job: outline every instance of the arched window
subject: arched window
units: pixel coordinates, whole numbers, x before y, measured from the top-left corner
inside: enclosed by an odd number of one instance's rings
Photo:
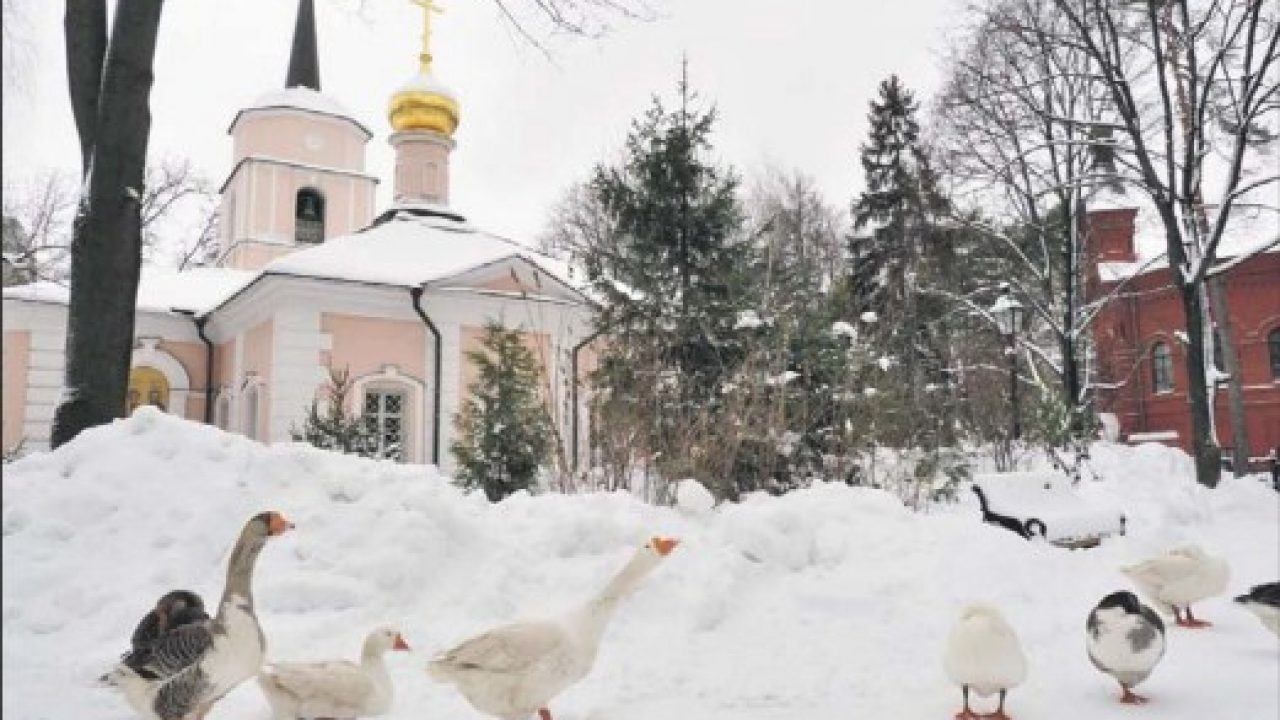
[[[1174,388],[1172,355],[1168,345],[1163,342],[1159,342],[1154,345],[1151,353],[1154,392],[1159,393],[1172,392]]]
[[[295,239],[297,243],[316,244],[324,240],[325,201],[320,192],[311,188],[304,188],[299,190],[296,197],[295,218]]]
[[[364,392],[362,416],[377,436],[379,456],[401,461],[406,458],[406,448],[408,417],[408,404],[409,394],[405,387],[395,384],[379,384],[365,388]]]
[[[256,385],[250,385],[244,390],[243,399],[243,418],[242,427],[246,436],[254,440],[258,440],[259,412],[259,391]]]
[[[1270,332],[1268,336],[1269,355],[1270,359],[1271,373],[1273,380],[1280,381],[1280,326]]]

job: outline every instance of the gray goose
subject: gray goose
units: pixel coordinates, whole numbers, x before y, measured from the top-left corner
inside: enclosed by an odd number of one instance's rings
[[[265,512],[254,516],[245,525],[232,551],[228,565],[224,590],[215,617],[172,628],[152,643],[148,660],[137,669],[121,661],[105,678],[106,682],[120,688],[131,706],[146,720],[201,720],[215,703],[243,681],[257,674],[263,662],[265,642],[255,614],[251,587],[253,568],[267,540],[294,527],[278,512]]]
[[[145,666],[150,662],[152,655],[152,646],[171,631],[185,625],[202,622],[209,619],[202,600],[196,593],[185,590],[173,590],[160,597],[154,608],[142,618],[131,637],[131,649],[122,656],[123,662],[137,672],[145,672]]]

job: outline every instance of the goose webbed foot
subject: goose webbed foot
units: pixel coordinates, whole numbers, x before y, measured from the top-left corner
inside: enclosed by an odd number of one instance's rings
[[[1129,704],[1140,705],[1149,702],[1148,698],[1133,693],[1130,688],[1122,686],[1123,693],[1120,702],[1124,704]]]
[[[1203,628],[1212,626],[1211,622],[1206,621],[1195,618],[1189,605],[1186,610],[1186,619],[1183,626],[1189,628]]]

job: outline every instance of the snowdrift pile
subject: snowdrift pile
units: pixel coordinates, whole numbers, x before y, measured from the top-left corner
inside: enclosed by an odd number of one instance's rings
[[[1113,686],[1091,666],[1084,652],[1084,615],[1103,594],[1127,585],[1115,568],[1184,541],[1196,541],[1233,563],[1232,591],[1277,578],[1277,496],[1255,481],[1228,481],[1213,493],[1194,485],[1186,456],[1164,448],[1101,447],[1094,453],[1106,479],[1080,491],[1124,508],[1131,532],[1090,551],[1064,551],[981,524],[971,505],[933,516],[910,513],[887,493],[834,485],[710,508],[691,486],[686,509],[650,507],[625,494],[516,496],[497,504],[459,490],[429,468],[335,456],[300,445],[267,446],[142,408],[131,418],[86,433],[57,452],[30,457],[6,467],[3,502],[3,715],[28,720],[123,720],[132,716],[123,700],[92,681],[118,658],[135,623],[160,593],[189,587],[213,603],[220,594],[227,553],[242,523],[258,510],[279,509],[298,529],[269,544],[258,565],[254,593],[272,661],[354,657],[365,632],[381,623],[397,624],[414,650],[388,659],[398,692],[392,718],[480,718],[452,689],[431,683],[422,668],[433,652],[497,623],[569,609],[593,593],[651,534],[677,535],[684,543],[621,609],[605,637],[594,673],[553,706],[560,720],[942,718],[954,715],[960,694],[945,682],[940,660],[947,629],[962,603],[987,599],[1001,606],[1021,636],[1031,664],[1028,683],[1009,697],[1013,717],[1058,720],[1146,717],[1180,720],[1269,718],[1280,712],[1280,663],[1274,636],[1224,596],[1196,610],[1219,625],[1203,632],[1171,631],[1168,656],[1143,689],[1154,701],[1140,712],[1116,705]],[[268,710],[254,683],[245,683],[214,710],[209,720],[266,720]]]

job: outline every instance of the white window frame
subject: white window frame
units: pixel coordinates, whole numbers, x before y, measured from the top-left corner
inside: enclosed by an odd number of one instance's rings
[[[371,392],[402,392],[404,396],[402,411],[402,446],[400,462],[409,463],[424,463],[423,453],[425,433],[430,421],[424,409],[426,390],[424,383],[415,377],[401,373],[396,365],[385,365],[381,371],[360,376],[354,380],[352,397],[348,402],[354,406],[347,409],[354,414],[363,414],[366,395]]]
[[[403,462],[409,457],[408,448],[410,441],[410,404],[412,400],[410,389],[403,384],[375,383],[365,386],[361,400],[361,416],[370,419],[368,404],[370,397],[382,398],[378,403],[378,409],[373,413],[372,418],[377,436],[379,452],[384,452],[385,421],[391,417],[400,420],[399,437],[399,457],[395,460]],[[400,400],[400,410],[395,413],[388,413],[385,408],[387,397],[398,396]]]

